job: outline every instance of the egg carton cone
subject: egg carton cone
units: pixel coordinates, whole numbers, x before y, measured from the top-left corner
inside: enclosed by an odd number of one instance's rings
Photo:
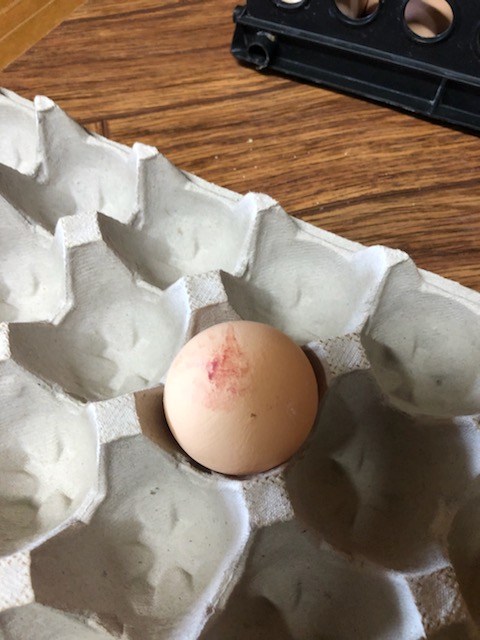
[[[129,148],[84,130],[45,96],[30,102],[5,89],[0,92],[0,445],[0,640],[320,640],[473,640],[480,637],[480,370],[480,294],[417,268],[405,253],[380,246],[365,247],[292,218],[267,194],[236,194],[176,168],[155,149],[138,143]],[[280,329],[304,349],[319,377],[325,375],[327,385],[312,432],[302,449],[280,467],[249,477],[227,477],[200,467],[179,448],[168,429],[162,407],[163,385],[172,360],[190,338],[216,323],[239,319],[259,321]]]

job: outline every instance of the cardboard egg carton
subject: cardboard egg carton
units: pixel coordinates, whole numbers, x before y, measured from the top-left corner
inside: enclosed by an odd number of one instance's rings
[[[137,143],[131,149],[85,131],[48,99],[40,96],[33,104],[5,90],[0,93],[0,394],[3,408],[0,425],[0,639],[253,640],[400,640],[480,638],[480,378],[477,364],[480,341],[480,295],[418,268],[405,253],[382,247],[363,247],[290,217],[269,196],[251,193],[243,197],[179,170],[154,149]],[[329,386],[309,441],[291,461],[271,471],[241,480],[209,472],[189,460],[170,436],[162,410],[163,381],[174,356],[189,338],[214,323],[240,318],[265,322],[282,330],[305,348],[313,364],[326,371]]]

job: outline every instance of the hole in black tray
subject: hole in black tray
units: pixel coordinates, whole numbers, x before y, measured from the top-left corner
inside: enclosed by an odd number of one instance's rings
[[[254,40],[248,44],[248,52],[250,60],[258,69],[263,69],[269,65],[274,54],[276,46],[276,37],[268,32],[260,31],[256,33]]]
[[[353,20],[362,20],[373,15],[377,10],[381,0],[335,0],[335,5],[342,15]]]
[[[308,2],[308,0],[274,0],[274,3],[278,6],[285,9],[296,9],[305,6]]]
[[[443,37],[448,33],[453,23],[454,16],[452,8],[447,0],[408,0],[405,6],[404,15],[405,21],[408,28],[413,34],[427,40]]]
[[[261,45],[257,43],[254,43],[249,46],[248,51],[251,61],[257,66],[263,67],[267,66],[269,61],[269,57],[267,52],[265,48]]]

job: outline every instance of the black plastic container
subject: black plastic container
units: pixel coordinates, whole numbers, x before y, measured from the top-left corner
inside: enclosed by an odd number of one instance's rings
[[[480,132],[480,0],[448,0],[453,13],[451,24],[439,35],[427,38],[418,36],[408,27],[405,17],[406,0],[382,0],[372,14],[359,18],[349,18],[340,11],[334,0],[300,0],[294,4],[276,0],[247,0],[246,5],[237,7],[234,12],[235,29],[231,51],[237,59],[253,65],[258,69],[268,69],[375,100],[431,118],[462,126]]]

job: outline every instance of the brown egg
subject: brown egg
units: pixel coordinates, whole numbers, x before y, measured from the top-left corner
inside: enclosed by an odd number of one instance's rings
[[[164,408],[167,421],[174,436],[180,445],[195,461],[213,470],[230,475],[245,475],[268,470],[282,463],[292,456],[305,441],[311,430],[318,409],[318,390],[316,377],[307,356],[290,338],[268,325],[247,321],[235,321],[215,325],[197,335],[184,346],[172,364],[166,380],[164,392]]]

